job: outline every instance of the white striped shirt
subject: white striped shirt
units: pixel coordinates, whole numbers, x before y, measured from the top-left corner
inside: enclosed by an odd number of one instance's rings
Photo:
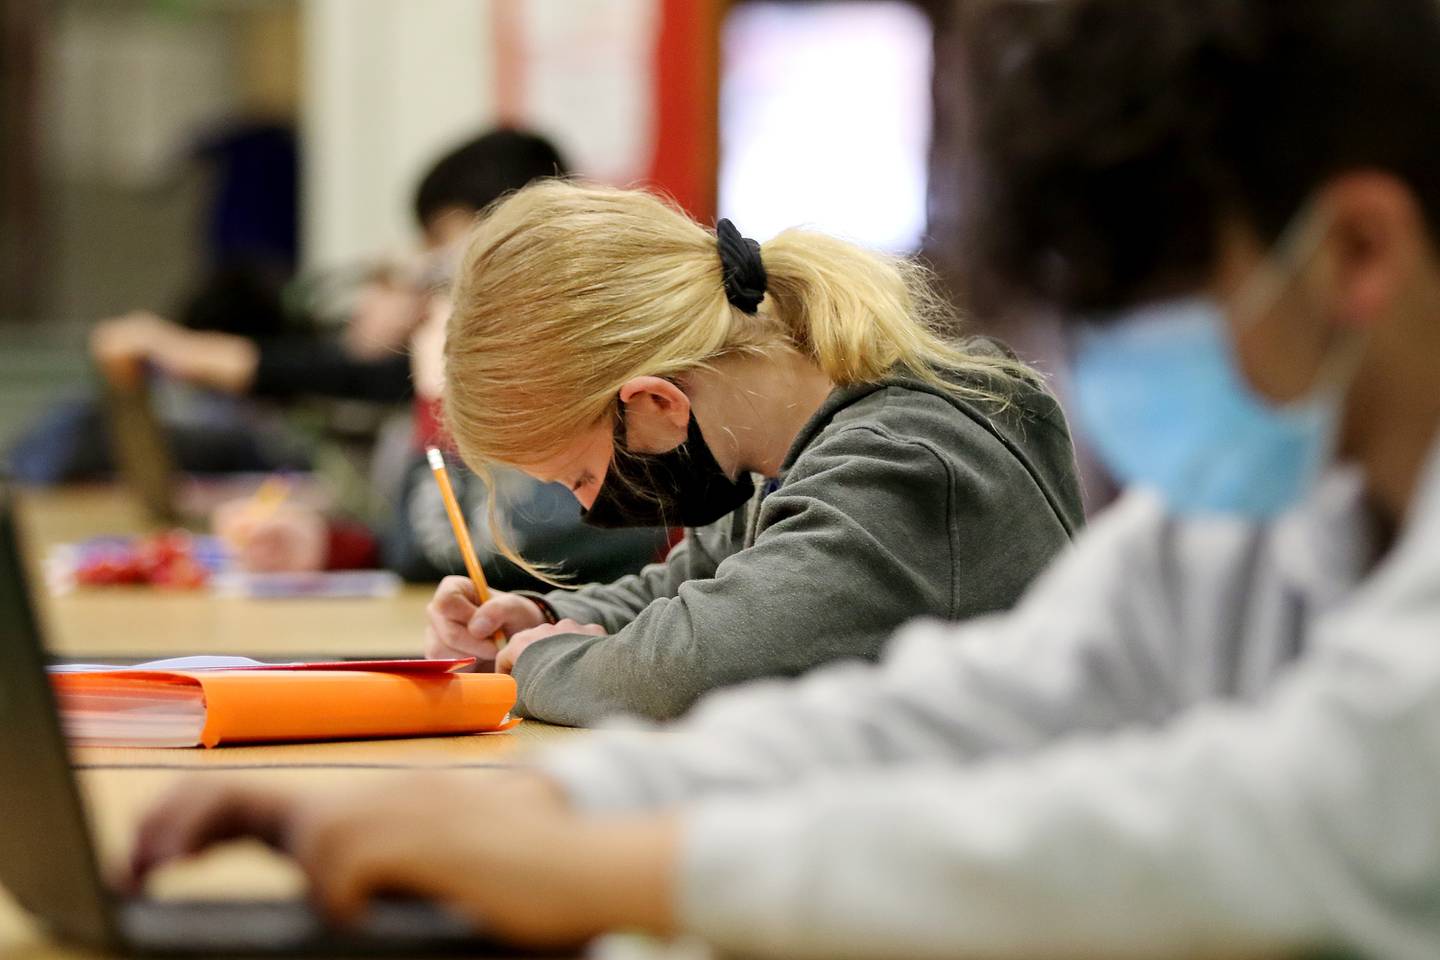
[[[956,626],[920,622],[898,634],[880,665],[839,664],[794,682],[766,682],[711,696],[668,736],[635,738],[618,729],[541,762],[584,809],[680,807],[685,825],[677,908],[683,928],[735,952],[825,957],[940,956],[1034,957],[1144,956],[1341,946],[1375,957],[1440,957],[1440,455],[1436,453],[1402,539],[1377,566],[1359,477],[1336,472],[1305,506],[1265,529],[1227,521],[1176,521],[1146,495],[1131,494],[1091,528],[1011,613]]]

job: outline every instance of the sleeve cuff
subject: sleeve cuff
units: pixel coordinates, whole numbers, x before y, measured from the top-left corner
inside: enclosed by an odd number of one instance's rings
[[[554,616],[552,623],[568,617],[584,622],[594,622],[598,620],[594,611],[580,600],[579,604],[570,601],[574,591],[559,590],[544,594],[528,592],[524,594],[537,602],[548,616]]]
[[[274,341],[258,341],[257,346],[257,361],[249,391],[253,396],[281,399],[291,396],[297,392],[299,382],[304,382],[291,365],[287,364],[284,350]]]
[[[787,797],[708,800],[693,807],[684,815],[675,908],[680,929],[721,946],[724,950],[774,955],[794,946],[794,931],[807,927],[807,906],[796,893],[816,886],[805,874],[812,866],[801,850],[811,817],[804,804]]]
[[[537,770],[558,784],[569,800],[577,809],[593,813],[631,811],[655,807],[661,800],[644,787],[644,778],[637,776],[633,765],[627,761],[627,729],[632,732],[646,726],[638,721],[622,721],[591,733],[584,744],[551,750],[541,754],[534,765]]]
[[[524,597],[535,603],[539,608],[547,623],[552,625],[558,623],[561,618],[548,597],[544,594],[530,590],[516,590],[511,592],[515,595]]]

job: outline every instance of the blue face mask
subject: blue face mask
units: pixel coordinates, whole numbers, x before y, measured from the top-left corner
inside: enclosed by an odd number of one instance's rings
[[[1235,363],[1219,306],[1197,298],[1141,309],[1080,333],[1074,360],[1075,395],[1081,424],[1107,465],[1124,482],[1157,490],[1173,511],[1183,514],[1229,514],[1264,520],[1279,514],[1301,499],[1322,473],[1330,457],[1339,421],[1341,390],[1327,384],[1302,402],[1279,409],[1269,406],[1251,391]]]

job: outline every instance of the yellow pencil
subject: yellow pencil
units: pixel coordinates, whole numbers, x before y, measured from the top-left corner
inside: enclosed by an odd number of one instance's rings
[[[224,525],[217,531],[231,548],[237,552],[243,549],[253,533],[256,526],[270,518],[289,496],[291,489],[290,481],[279,475],[271,475],[264,480],[244,503],[235,521]]]
[[[475,553],[466,522],[448,476],[444,459],[440,449],[430,446],[427,450],[427,458],[437,483],[451,523],[457,543],[469,576],[475,588],[479,603],[484,604],[490,597],[490,592],[482,569]],[[497,630],[494,635],[495,643],[503,645],[506,639],[502,631]]]
[[[272,474],[263,481],[252,496],[248,513],[253,524],[269,518],[288,497],[291,489],[290,482],[282,476]]]

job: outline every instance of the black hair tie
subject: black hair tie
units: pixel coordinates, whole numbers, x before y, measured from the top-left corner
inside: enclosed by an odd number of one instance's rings
[[[767,275],[762,261],[760,243],[743,236],[729,219],[720,219],[716,225],[717,242],[722,268],[724,288],[728,302],[748,314],[755,314],[765,295],[767,284]]]

